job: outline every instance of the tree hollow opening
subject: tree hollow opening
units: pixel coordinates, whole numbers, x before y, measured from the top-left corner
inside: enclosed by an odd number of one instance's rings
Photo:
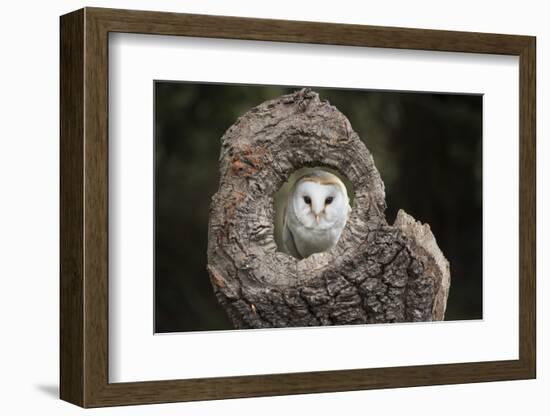
[[[274,216],[273,220],[274,224],[274,239],[277,247],[277,251],[292,255],[288,253],[283,241],[283,233],[285,212],[285,208],[291,191],[297,180],[307,174],[309,174],[315,171],[324,171],[336,175],[345,185],[350,206],[353,208],[354,193],[351,181],[344,175],[335,169],[320,165],[309,167],[304,167],[292,172],[288,178],[275,193],[273,197]]]

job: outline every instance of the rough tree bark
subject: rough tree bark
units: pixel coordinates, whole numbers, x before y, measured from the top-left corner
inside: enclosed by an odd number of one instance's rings
[[[386,223],[384,185],[369,152],[344,115],[309,89],[303,89],[292,94],[268,101],[252,109],[236,121],[223,135],[220,159],[220,186],[212,201],[210,212],[208,256],[208,272],[217,298],[237,328],[255,328],[332,325],[443,320],[450,282],[449,264],[438,247],[428,225],[421,225],[401,209],[393,226]],[[351,181],[355,195],[351,216],[337,245],[329,252],[315,254],[301,261],[278,250],[274,238],[274,216],[273,195],[294,171],[305,166],[324,166],[337,170]]]

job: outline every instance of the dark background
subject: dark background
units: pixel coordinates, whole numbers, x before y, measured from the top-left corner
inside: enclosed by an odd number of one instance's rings
[[[451,286],[445,320],[481,319],[482,315],[482,96],[476,95],[413,93],[312,88],[347,116],[355,130],[368,147],[385,184],[387,205],[386,216],[389,223],[393,223],[398,209],[402,208],[417,220],[429,224],[441,249],[451,264]],[[155,103],[155,332],[232,329],[231,324],[216,301],[206,270],[206,261],[209,203],[218,186],[218,161],[221,137],[240,115],[264,101],[295,91],[300,87],[255,86],[216,84],[197,84],[158,81],[154,83]]]

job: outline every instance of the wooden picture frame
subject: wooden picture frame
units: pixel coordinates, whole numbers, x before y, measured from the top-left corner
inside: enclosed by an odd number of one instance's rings
[[[61,109],[61,144],[60,341],[60,395],[62,399],[83,407],[92,407],[341,391],[536,378],[536,330],[535,251],[536,247],[535,132],[535,37],[523,36],[412,29],[245,18],[92,8],[85,8],[63,16],[60,21]],[[108,377],[108,38],[109,32],[115,32],[338,45],[511,55],[519,57],[520,180],[519,325],[519,360],[514,360],[297,373],[122,383],[110,383]]]

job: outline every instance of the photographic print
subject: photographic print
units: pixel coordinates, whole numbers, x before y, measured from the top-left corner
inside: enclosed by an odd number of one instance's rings
[[[60,18],[60,398],[83,407],[95,407],[528,379],[536,378],[536,146],[536,38],[528,36],[93,8],[84,7]]]
[[[290,86],[247,85],[154,81],[155,324],[155,333],[244,329],[482,319],[482,95],[429,92],[405,92]]]

